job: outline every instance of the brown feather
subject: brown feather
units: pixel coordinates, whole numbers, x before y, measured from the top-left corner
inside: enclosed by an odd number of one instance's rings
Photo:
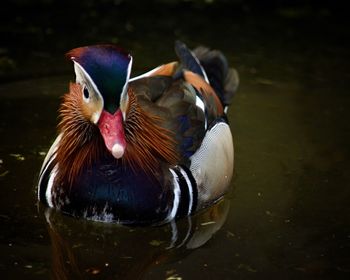
[[[127,144],[125,159],[133,169],[139,168],[143,169],[146,173],[155,174],[162,163],[167,163],[174,166],[178,161],[179,157],[176,148],[176,143],[174,135],[172,132],[162,127],[162,118],[149,112],[144,111],[137,102],[137,98],[130,88],[128,92],[129,98],[129,107],[128,107],[126,120],[124,125]]]
[[[70,86],[70,92],[64,95],[62,104],[59,111],[60,113],[61,120],[58,126],[59,131],[63,134],[56,153],[57,153],[55,160],[59,165],[59,171],[57,180],[67,182],[70,187],[73,185],[75,179],[81,172],[83,168],[90,165],[101,156],[107,152],[101,135],[97,126],[93,125],[84,115],[82,103],[82,89],[79,84],[71,83]]]
[[[97,126],[91,123],[84,114],[82,95],[82,89],[79,84],[71,83],[69,93],[65,94],[59,111],[61,120],[58,126],[59,131],[63,134],[59,145],[56,152],[55,163],[59,165],[59,171],[56,178],[57,182],[67,184],[69,188],[73,187],[75,179],[81,174],[82,170],[90,166],[101,157],[111,156],[104,143],[103,139]],[[178,159],[178,155],[176,151],[176,144],[173,133],[162,127],[162,118],[145,111],[138,105],[136,97],[129,88],[129,104],[127,112],[127,116],[124,126],[127,144],[126,152],[123,158],[124,164],[128,164],[135,172],[140,169],[154,177],[157,173],[162,163],[167,163],[173,165],[177,163]],[[57,186],[62,184],[53,184]],[[120,161],[116,161],[116,165]]]
[[[203,94],[205,99],[211,99],[215,102],[215,106],[218,114],[221,115],[224,113],[223,107],[219,98],[212,87],[204,80],[199,75],[187,70],[185,71],[184,72],[184,77],[187,82],[194,86],[197,90]]]

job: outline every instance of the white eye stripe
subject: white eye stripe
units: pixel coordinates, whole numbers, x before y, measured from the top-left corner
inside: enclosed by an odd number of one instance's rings
[[[74,69],[76,76],[76,83],[77,83],[88,88],[89,90],[89,93],[94,92],[102,99],[102,96],[97,87],[93,81],[90,76],[84,69],[80,64],[75,61],[73,61],[74,63]],[[90,87],[92,88],[89,89],[89,86]]]
[[[82,85],[82,93],[81,91],[83,101],[87,107],[85,108],[89,114],[91,114],[90,119],[93,123],[97,123],[104,106],[104,102],[103,98],[96,85],[90,76],[79,63],[73,60],[74,64],[74,69],[76,76],[76,83]],[[85,88],[88,92],[84,94]]]

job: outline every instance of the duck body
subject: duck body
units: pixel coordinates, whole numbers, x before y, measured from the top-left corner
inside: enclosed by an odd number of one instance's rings
[[[180,61],[163,65],[145,74],[130,79],[132,57],[112,45],[100,45],[75,49],[68,54],[75,66],[76,82],[70,84],[70,91],[65,96],[60,110],[61,118],[58,137],[52,145],[44,161],[40,174],[38,186],[38,197],[40,201],[67,214],[88,219],[134,225],[159,224],[190,215],[220,199],[227,190],[231,180],[233,171],[233,145],[231,132],[226,118],[225,109],[229,104],[238,84],[238,79],[236,71],[228,68],[226,60],[220,52],[201,48],[191,51],[183,44],[178,42],[175,48]]]

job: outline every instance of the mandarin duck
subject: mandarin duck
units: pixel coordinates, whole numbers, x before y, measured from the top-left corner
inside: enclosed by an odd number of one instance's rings
[[[49,207],[55,208],[66,214],[93,220],[133,225],[161,224],[189,215],[212,204],[220,199],[228,189],[233,172],[234,153],[232,136],[226,117],[227,108],[238,86],[238,76],[236,71],[228,66],[227,60],[220,51],[199,47],[192,51],[181,42],[177,41],[174,49],[180,61],[162,65],[144,74],[131,78],[132,56],[116,45],[96,45],[76,48],[66,54],[73,63],[76,80],[70,83],[69,92],[64,95],[59,111],[58,135],[45,157],[39,176],[38,189],[38,199]]]

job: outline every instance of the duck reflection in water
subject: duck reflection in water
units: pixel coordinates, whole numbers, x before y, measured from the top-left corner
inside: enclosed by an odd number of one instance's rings
[[[112,279],[141,279],[152,267],[182,259],[196,249],[204,245],[222,227],[226,220],[229,207],[229,200],[224,198],[217,203],[193,216],[186,217],[159,227],[138,227],[132,228],[114,224],[73,219],[63,215],[51,208],[43,209],[48,225],[48,230],[52,245],[52,266],[51,271],[53,279],[84,279],[89,278]]]

